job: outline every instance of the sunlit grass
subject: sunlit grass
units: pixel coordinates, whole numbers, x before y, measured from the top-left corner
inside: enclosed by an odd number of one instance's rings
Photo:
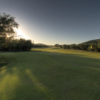
[[[100,59],[100,53],[96,52],[85,51],[81,50],[68,49],[64,49],[53,47],[51,48],[32,48],[32,51],[39,51],[48,52],[52,52],[53,54],[53,52],[57,53],[70,54],[79,54],[80,56],[93,58]]]
[[[0,100],[100,100],[100,64],[99,53],[92,53],[83,51],[71,50],[67,50],[52,48],[49,48],[45,49],[34,49],[35,51],[30,52],[2,53],[0,53],[0,57],[3,57],[5,61],[7,64],[0,67]],[[44,52],[40,52],[40,51],[42,51]],[[39,52],[34,52],[37,51]]]
[[[27,69],[26,71],[25,71],[28,76],[29,76],[30,80],[32,80],[33,84],[34,84],[38,91],[43,91],[41,92],[47,93],[46,89],[39,81],[31,72],[31,71]]]

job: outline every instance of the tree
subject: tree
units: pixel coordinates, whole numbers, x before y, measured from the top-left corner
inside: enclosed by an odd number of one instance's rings
[[[65,49],[70,49],[70,45],[68,45],[64,44],[63,47]]]
[[[96,51],[97,52],[98,51],[98,47],[97,44],[93,43],[88,47],[89,52],[90,51]]]
[[[15,27],[18,28],[18,24],[15,20],[15,17],[10,16],[12,15],[7,14],[3,13],[5,14],[0,14],[0,41],[1,39],[0,43],[4,43],[6,48],[7,44],[7,37],[9,36],[10,37],[14,37],[14,33],[15,33],[13,28]]]
[[[98,40],[98,51],[100,51],[100,40]]]
[[[87,44],[80,44],[78,45],[81,50],[88,50],[89,45]]]
[[[70,47],[72,49],[76,49],[76,44],[71,44]]]
[[[56,47],[57,47],[61,46],[58,44],[53,45]]]

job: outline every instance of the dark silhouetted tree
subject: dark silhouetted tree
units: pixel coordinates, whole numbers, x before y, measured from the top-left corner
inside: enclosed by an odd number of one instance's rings
[[[97,44],[93,43],[88,47],[89,52],[90,51],[98,51],[98,47]]]
[[[100,40],[98,40],[98,45],[97,46],[99,52],[100,50]]]
[[[63,47],[65,49],[70,49],[70,45],[68,45],[64,44]]]
[[[7,14],[3,13],[5,14],[0,14],[0,44],[1,42],[3,46],[4,44],[6,49],[7,45],[7,37],[11,38],[12,37],[14,36],[14,32],[15,33],[13,28],[16,27],[17,28],[18,27],[18,23],[15,21],[15,17],[10,16],[12,15]]]

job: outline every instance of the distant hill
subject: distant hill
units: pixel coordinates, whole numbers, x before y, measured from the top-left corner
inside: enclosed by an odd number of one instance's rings
[[[89,44],[89,45],[93,43],[97,44],[98,42],[98,40],[100,40],[100,39],[95,39],[96,40],[90,40],[79,44]]]
[[[40,43],[36,43],[38,44],[34,44],[34,47],[50,47],[48,45]]]

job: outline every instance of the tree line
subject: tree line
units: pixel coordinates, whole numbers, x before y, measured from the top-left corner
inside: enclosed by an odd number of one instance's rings
[[[16,39],[14,38],[16,34],[15,33],[14,28],[18,28],[19,25],[18,24],[15,20],[15,17],[13,17],[10,15],[3,13],[5,14],[0,14],[0,51],[27,51],[31,50],[31,49],[33,45],[33,42],[32,44],[31,40],[20,39]]]
[[[65,49],[76,49],[80,50],[91,51],[100,52],[100,40],[98,40],[97,43],[88,43],[74,44],[69,44],[71,45],[65,44],[61,45],[57,44],[55,44],[55,47],[59,47]]]

